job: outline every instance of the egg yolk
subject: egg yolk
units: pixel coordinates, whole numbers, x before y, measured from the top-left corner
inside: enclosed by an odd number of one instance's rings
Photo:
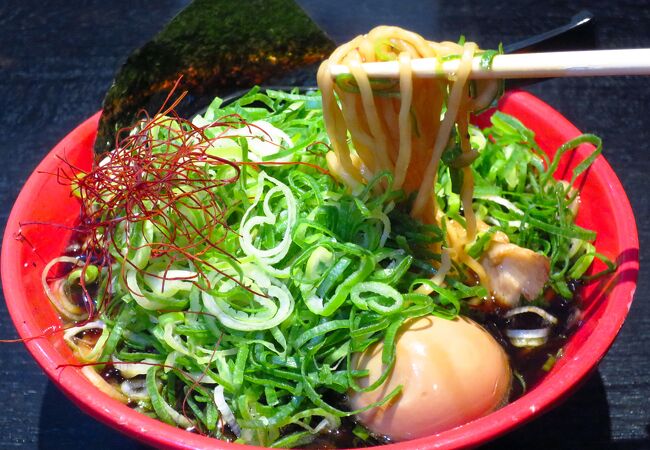
[[[380,400],[398,386],[402,384],[402,391],[394,400],[383,406],[371,409],[358,415],[358,419],[372,432],[386,436],[397,441],[413,439],[441,432],[466,423],[489,413],[504,404],[509,393],[511,381],[511,372],[507,355],[503,349],[487,331],[475,322],[464,317],[451,320],[429,316],[406,322],[396,342],[396,362],[391,374],[381,386],[370,392],[350,392],[351,408],[358,409]],[[369,375],[358,380],[361,387],[366,387],[379,378],[383,369],[381,359],[383,344],[378,342],[352,361],[355,368],[369,370]]]

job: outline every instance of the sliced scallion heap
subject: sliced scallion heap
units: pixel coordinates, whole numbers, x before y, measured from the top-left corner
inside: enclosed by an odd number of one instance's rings
[[[227,107],[218,99],[190,123],[158,116],[143,129],[154,168],[139,174],[137,189],[147,189],[154,178],[166,196],[137,196],[104,211],[121,189],[118,179],[86,208],[99,213],[105,226],[96,228],[93,243],[107,245],[110,261],[86,276],[98,285],[97,316],[102,325],[102,337],[91,361],[111,362],[120,372],[139,409],[166,422],[223,439],[255,445],[288,447],[306,444],[324,430],[331,430],[359,411],[350,411],[344,400],[345,392],[361,389],[357,380],[366,374],[351,369],[351,356],[383,339],[384,375],[366,390],[378,388],[395,362],[395,341],[402,324],[409,319],[432,314],[451,319],[467,308],[467,300],[488,295],[483,287],[465,285],[465,267],[452,269],[441,286],[432,282],[440,256],[430,251],[446,241],[444,230],[414,221],[407,215],[409,199],[390,189],[392,175],[381,172],[364,190],[353,192],[324,171],[328,139],[323,126],[319,93],[260,91],[257,87]],[[489,130],[472,129],[472,144],[480,154],[473,164],[479,217],[493,227],[474,241],[469,253],[478,258],[489,242],[489,233],[504,231],[513,242],[548,255],[552,261],[551,288],[570,299],[567,280],[581,277],[597,254],[592,244],[594,234],[575,225],[571,207],[574,196],[571,185],[554,181],[552,174],[557,160],[549,161],[537,147],[531,132],[513,118],[496,112]],[[435,191],[446,193],[439,201],[445,215],[462,220],[456,170],[443,164]],[[178,183],[176,168],[194,154],[175,160],[166,158],[182,147],[195,146],[201,154]],[[601,146],[595,137],[586,135],[561,148],[558,155],[584,141]],[[78,186],[74,192],[86,200],[93,197]],[[428,285],[431,296],[415,292],[420,285]],[[370,439],[358,426],[353,434],[359,439]],[[381,400],[380,405],[399,394],[399,387]],[[135,138],[126,153],[141,151]],[[134,218],[109,229],[109,225],[126,217]],[[191,230],[200,230],[201,236],[193,239]],[[79,272],[68,282],[79,283]],[[575,172],[584,171],[592,157]]]

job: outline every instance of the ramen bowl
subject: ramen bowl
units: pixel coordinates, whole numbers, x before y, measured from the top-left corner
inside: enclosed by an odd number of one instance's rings
[[[98,420],[138,440],[160,448],[189,449],[239,449],[241,445],[220,441],[176,428],[143,415],[102,393],[83,374],[60,332],[55,331],[62,323],[42,289],[41,276],[45,264],[63,252],[73,233],[72,227],[79,213],[79,202],[70,193],[70,188],[56,178],[57,170],[73,166],[88,170],[92,163],[92,148],[100,112],[76,128],[49,153],[27,181],[14,206],[7,224],[2,249],[2,281],[9,312],[27,348],[44,371],[61,390],[83,410]],[[628,313],[635,289],[638,270],[638,238],[631,206],[617,177],[603,157],[599,156],[590,168],[577,179],[582,201],[577,224],[597,231],[596,249],[617,263],[616,272],[585,285],[581,291],[584,306],[582,323],[565,345],[563,355],[545,377],[520,398],[491,414],[450,430],[415,440],[401,442],[382,447],[386,449],[408,449],[453,448],[475,446],[508,432],[547,411],[571,393],[596,366],[613,342]],[[524,92],[510,92],[501,99],[498,109],[517,118],[534,131],[539,146],[551,156],[562,143],[581,133],[559,113],[536,97]],[[565,157],[557,173],[570,178],[570,170],[594,149],[589,145],[584,145]],[[488,125],[489,111],[474,119],[478,125]],[[591,269],[594,273],[604,268],[598,261]]]

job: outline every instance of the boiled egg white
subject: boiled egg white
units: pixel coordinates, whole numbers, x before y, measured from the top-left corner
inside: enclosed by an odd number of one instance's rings
[[[370,392],[350,392],[351,408],[360,409],[381,399],[399,385],[403,387],[400,395],[387,404],[359,414],[358,419],[371,431],[398,441],[418,438],[438,433],[466,423],[492,412],[507,401],[512,377],[507,355],[503,349],[487,331],[475,322],[465,317],[449,320],[432,316],[407,321],[400,332],[396,346],[396,363],[387,380],[378,388]],[[381,359],[383,344],[379,343],[370,347],[358,357],[352,359],[354,367],[361,370],[367,369],[370,375],[359,379],[359,385],[366,387],[379,378],[382,372]]]

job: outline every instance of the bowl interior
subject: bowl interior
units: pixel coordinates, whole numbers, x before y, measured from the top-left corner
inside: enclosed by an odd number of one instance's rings
[[[67,366],[76,362],[59,332],[60,320],[41,289],[41,273],[46,263],[63,252],[72,234],[72,227],[79,211],[77,200],[70,195],[70,189],[57,174],[71,166],[88,169],[92,160],[92,145],[96,132],[99,113],[79,126],[50,152],[26,183],[13,209],[5,231],[2,252],[2,283],[9,310],[21,338],[30,338],[25,345],[50,378],[78,405],[96,418],[138,439],[159,447],[174,448],[241,448],[241,446],[217,441],[183,431],[139,414],[98,391],[81,373],[79,368]],[[636,284],[638,269],[638,238],[630,204],[617,177],[604,159],[600,156],[588,171],[580,177],[581,203],[578,224],[597,231],[596,249],[619,264],[614,274],[586,285],[581,292],[585,307],[583,323],[565,346],[564,355],[546,377],[523,397],[490,415],[432,437],[395,444],[392,448],[444,448],[475,445],[495,437],[521,424],[546,410],[565,396],[591,371],[612,343],[629,309]],[[562,143],[581,133],[556,111],[535,97],[524,92],[511,92],[500,101],[499,109],[516,117],[535,132],[538,145],[551,156]],[[570,177],[572,168],[594,149],[588,145],[583,145],[564,159],[558,173]],[[476,118],[478,125],[488,125],[490,111]],[[592,271],[604,268],[597,264]]]

